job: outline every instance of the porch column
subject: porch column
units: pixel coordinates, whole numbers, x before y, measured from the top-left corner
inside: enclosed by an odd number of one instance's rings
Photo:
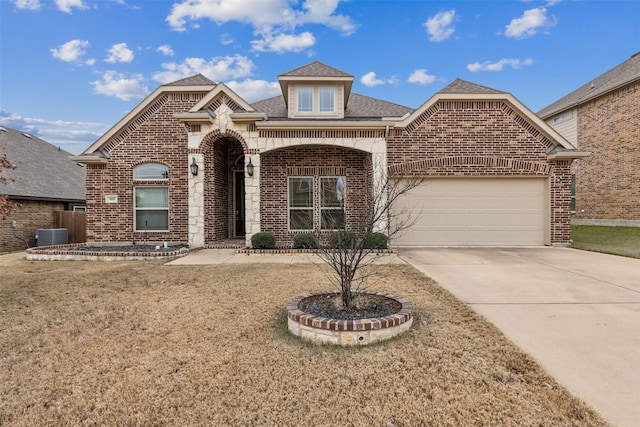
[[[260,155],[245,155],[245,242],[246,246],[251,247],[251,237],[256,233],[261,232],[260,225]],[[246,175],[246,166],[249,162],[250,158],[254,168],[253,176]]]
[[[205,242],[204,223],[204,183],[205,177],[204,156],[202,153],[192,154],[189,154],[187,166],[192,164],[193,158],[198,166],[198,174],[194,177],[189,169],[188,176],[188,201],[189,205],[188,236],[189,247],[194,248],[203,247]]]

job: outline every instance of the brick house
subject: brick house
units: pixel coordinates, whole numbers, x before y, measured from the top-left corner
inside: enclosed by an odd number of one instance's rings
[[[395,179],[424,175],[427,181],[397,202],[413,211],[421,206],[419,221],[392,245],[534,245],[567,244],[570,236],[570,167],[573,159],[584,156],[510,94],[457,79],[416,110],[351,92],[354,76],[316,61],[278,76],[283,95],[249,104],[223,83],[216,83],[198,75],[159,87],[75,160],[87,164],[87,240],[94,243],[169,242],[204,248],[234,237],[249,245],[251,235],[263,230],[274,233],[278,246],[290,248],[294,235],[313,230],[327,236],[337,224],[348,229],[358,229],[358,210],[366,205],[373,186],[389,174]]]
[[[39,228],[55,228],[54,217],[55,211],[65,211],[84,208],[85,198],[85,168],[68,159],[71,154],[33,135],[6,127],[0,127],[0,154],[4,153],[16,168],[12,170],[1,170],[10,180],[4,184],[0,184],[0,193],[8,196],[11,201],[16,202],[8,217],[0,221],[0,252],[23,250],[36,244],[35,236]]]
[[[573,145],[591,153],[589,157],[575,162],[572,168],[574,175],[575,191],[574,224],[591,225],[640,226],[640,51],[622,63],[594,79],[538,112],[539,116]]]

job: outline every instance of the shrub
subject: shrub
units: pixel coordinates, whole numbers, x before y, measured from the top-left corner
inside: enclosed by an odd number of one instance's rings
[[[253,249],[271,249],[275,248],[275,238],[272,233],[268,232],[258,232],[251,237],[251,243]]]
[[[314,249],[318,248],[318,243],[316,238],[314,234],[310,233],[302,233],[294,236],[293,245],[294,249]]]
[[[371,232],[367,237],[363,246],[367,249],[387,249],[388,245],[388,241],[387,237],[384,233],[378,232]]]
[[[351,249],[355,247],[356,240],[356,236],[354,232],[343,230],[345,231],[337,231],[332,233],[329,238],[329,246],[334,249]]]

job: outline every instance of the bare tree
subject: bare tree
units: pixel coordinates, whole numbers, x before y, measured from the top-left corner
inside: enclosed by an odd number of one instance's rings
[[[9,160],[6,154],[2,154],[0,157],[0,184],[4,184],[13,180],[4,173],[2,169],[8,169],[12,170],[16,168]],[[4,219],[8,218],[9,214],[14,206],[15,203],[9,199],[7,195],[0,193],[0,219],[4,220]]]
[[[394,179],[385,174],[378,182],[374,182],[368,202],[363,206],[358,206],[356,215],[350,223],[358,224],[355,230],[346,229],[347,215],[345,204],[344,181],[337,180],[333,195],[328,194],[331,190],[325,188],[321,189],[321,197],[333,199],[334,204],[340,203],[341,213],[337,212],[332,215],[333,226],[329,227],[336,230],[327,241],[323,241],[317,255],[330,267],[332,273],[328,277],[339,290],[343,308],[348,309],[354,306],[357,294],[365,289],[371,276],[362,269],[374,261],[382,248],[375,245],[381,241],[370,238],[375,234],[386,236],[383,243],[386,249],[387,243],[416,222],[418,214],[391,208],[397,199],[422,183],[424,178],[413,177],[400,179]],[[356,206],[350,206],[351,212],[356,210]],[[316,236],[320,242],[320,235],[316,231]],[[327,219],[323,216],[322,221]]]

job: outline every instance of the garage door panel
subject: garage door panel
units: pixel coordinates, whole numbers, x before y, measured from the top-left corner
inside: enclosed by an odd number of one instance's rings
[[[415,224],[392,242],[397,246],[458,246],[543,245],[545,241],[547,210],[547,180],[538,178],[478,178],[474,179],[439,179],[429,180],[398,199],[394,207],[394,212],[399,213],[398,217],[404,219],[408,217],[414,219]]]

